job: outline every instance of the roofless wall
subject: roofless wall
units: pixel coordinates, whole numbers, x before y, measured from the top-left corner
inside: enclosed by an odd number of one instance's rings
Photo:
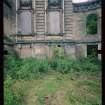
[[[16,47],[15,47],[19,53],[21,57],[30,57],[30,56],[34,57],[41,56],[50,56],[52,51],[52,46],[57,46],[61,48],[63,48],[64,53],[75,58],[79,57],[80,56],[87,56],[87,45],[95,45],[99,46],[101,39],[101,4],[100,0],[93,1],[86,3],[80,3],[76,4],[72,3],[72,0],[16,0],[16,27]],[[86,29],[86,24],[88,15],[93,13],[97,15],[97,32],[95,35],[87,34]],[[79,54],[76,53],[78,52]]]

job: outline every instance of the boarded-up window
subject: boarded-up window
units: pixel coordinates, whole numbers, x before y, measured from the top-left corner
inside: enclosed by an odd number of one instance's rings
[[[19,24],[20,27],[19,28],[22,34],[31,34],[32,32],[31,21],[32,17],[31,16],[31,12],[27,11],[24,11],[20,13],[20,26]]]
[[[50,34],[59,34],[60,32],[60,13],[58,12],[52,11],[54,12],[49,12],[49,23],[48,30]]]

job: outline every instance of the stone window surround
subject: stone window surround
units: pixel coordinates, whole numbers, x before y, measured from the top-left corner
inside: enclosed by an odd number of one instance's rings
[[[97,29],[96,34],[90,34],[93,35],[97,35],[99,30],[98,28],[100,27],[98,27],[99,21],[98,14],[96,13],[91,13],[87,15],[86,18],[85,23],[86,21],[85,26],[86,24],[86,29],[85,30],[87,35],[87,29],[86,31],[87,27],[87,19],[89,15],[93,15],[92,14],[97,16],[97,22],[96,20],[97,24]]]
[[[84,13],[85,17],[84,22],[85,20],[85,29],[86,35],[88,35],[86,31],[86,28],[87,16],[91,14],[96,14],[97,18],[97,33],[93,35],[95,36],[97,35],[101,36],[101,32],[100,28],[101,24],[100,26],[101,22],[101,18],[99,14],[99,13],[92,11],[88,13]]]

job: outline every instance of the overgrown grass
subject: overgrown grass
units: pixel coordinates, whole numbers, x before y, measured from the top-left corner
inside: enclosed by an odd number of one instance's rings
[[[33,58],[21,59],[17,58],[12,52],[12,54],[10,53],[9,55],[5,55],[4,58],[4,71],[5,76],[4,87],[5,105],[22,105],[23,96],[24,96],[26,88],[28,87],[26,82],[24,81],[29,81],[36,80],[40,79],[42,75],[46,74],[50,71],[53,71],[60,74],[56,77],[57,79],[57,83],[56,81],[54,82],[48,81],[46,84],[46,82],[40,86],[42,89],[39,88],[37,94],[39,98],[38,99],[41,104],[39,105],[44,105],[44,100],[43,98],[45,97],[46,93],[49,94],[53,93],[57,90],[58,90],[61,85],[59,84],[62,80],[63,82],[62,84],[64,85],[64,81],[66,81],[64,76],[65,76],[69,77],[67,78],[73,80],[78,79],[78,73],[97,73],[101,71],[101,62],[96,59],[90,58],[84,58],[77,60],[65,57],[61,54],[59,57],[58,54],[55,54],[55,57],[51,59],[37,59]],[[92,105],[93,102],[90,97],[86,97],[91,100],[86,102],[88,102],[89,103],[85,104],[86,101],[76,93],[70,92],[68,92],[69,101],[73,103],[73,105],[77,105],[76,102],[77,101],[79,97],[79,100],[82,105]],[[82,84],[92,87],[94,87],[94,90],[91,90],[96,92],[97,90],[96,88],[100,86],[96,85],[93,86],[94,83],[89,81],[81,81],[77,83]],[[22,82],[22,84],[16,84],[16,90],[14,90],[14,87],[12,87],[17,81]],[[99,102],[95,97],[94,101],[96,101],[97,105]],[[83,83],[87,82],[86,83],[86,84]],[[60,75],[61,73],[61,77]],[[17,86],[19,85],[19,87]],[[85,96],[84,97],[85,99]]]
[[[67,73],[71,72],[72,71],[81,71],[92,72],[96,71],[101,70],[101,66],[100,62],[96,64],[87,59],[77,60],[78,61],[74,60],[73,60],[69,58],[55,58],[48,60],[50,59],[43,59],[41,60],[33,58],[23,59],[24,60],[20,59],[17,59],[11,56],[7,56],[7,58],[5,60],[5,64],[4,68],[6,73],[4,74],[9,75],[12,77],[10,78],[17,79],[23,79],[27,80],[35,78],[38,78],[39,77],[41,73],[45,73],[49,71],[49,70],[53,70],[64,74]]]

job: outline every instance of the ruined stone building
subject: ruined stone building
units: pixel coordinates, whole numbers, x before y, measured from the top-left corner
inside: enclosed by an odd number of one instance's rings
[[[79,3],[73,3],[72,0],[4,0],[4,31],[5,35],[9,35],[9,37],[13,37],[15,41],[15,48],[18,52],[20,56],[20,57],[24,58],[29,57],[51,57],[54,55],[53,50],[54,47],[56,47],[66,55],[71,57],[74,58],[87,57],[94,48],[96,52],[101,49],[101,0],[92,0],[87,2]],[[94,31],[95,32],[88,31],[87,25],[90,25],[91,21],[90,22],[88,21],[89,17],[93,17],[91,16],[95,17],[96,26],[92,26]],[[100,54],[96,53],[98,54],[96,55],[99,59],[101,58]]]

